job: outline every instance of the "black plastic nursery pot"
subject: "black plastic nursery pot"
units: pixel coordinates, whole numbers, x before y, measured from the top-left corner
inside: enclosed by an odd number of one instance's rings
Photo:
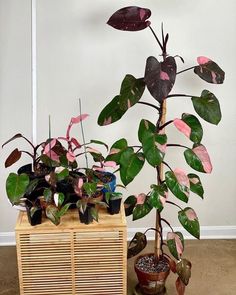
[[[109,200],[109,204],[108,205],[109,207],[107,209],[108,213],[112,215],[117,214],[120,212],[121,201],[121,197],[120,199]]]
[[[140,255],[135,261],[134,267],[139,283],[138,287],[140,294],[147,295],[161,295],[166,293],[165,282],[169,274],[170,270],[169,264],[167,258],[161,258],[160,262],[155,263],[155,258],[153,252],[148,254]],[[150,269],[150,265],[152,265]],[[155,269],[155,271],[152,270]]]
[[[43,223],[42,222],[42,209],[39,202],[36,202],[34,206],[28,201],[26,201],[26,208],[28,220],[32,227],[33,226]]]
[[[93,217],[91,213],[91,208],[93,208],[96,206],[92,204],[88,204],[84,213],[82,213],[78,208],[79,214],[79,218],[81,223],[88,224],[92,223],[93,221]]]

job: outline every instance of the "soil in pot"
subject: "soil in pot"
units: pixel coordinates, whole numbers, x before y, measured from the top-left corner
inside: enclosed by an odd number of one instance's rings
[[[160,295],[165,294],[165,283],[166,279],[169,274],[170,270],[169,264],[167,259],[163,258],[160,258],[158,262],[155,257],[154,254],[145,254],[147,255],[142,255],[137,258],[135,262],[135,269],[139,282],[139,286],[142,293],[142,294],[147,295]]]
[[[37,202],[33,205],[31,202],[27,201],[24,203],[26,204],[26,208],[28,220],[32,227],[38,224],[41,224],[42,220],[42,209],[39,201]]]
[[[110,215],[118,214],[120,212],[121,198],[120,199],[110,200],[109,201],[108,207],[109,206],[107,209],[108,213],[112,214]]]
[[[107,172],[103,172],[99,171],[98,173],[96,170],[95,175],[97,179],[97,180],[101,182],[109,187],[109,189],[103,188],[102,191],[104,195],[106,193],[104,192],[110,191],[114,192],[115,191],[116,183],[116,177],[113,173]]]
[[[83,213],[79,210],[78,209],[79,213],[80,222],[85,224],[89,224],[93,222],[93,217],[91,213],[91,208],[95,207],[96,206],[92,204],[88,204],[84,213]]]

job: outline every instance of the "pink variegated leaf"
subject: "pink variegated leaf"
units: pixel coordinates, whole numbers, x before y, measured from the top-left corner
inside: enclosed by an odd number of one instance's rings
[[[96,149],[88,147],[87,150],[87,152],[97,154],[101,154],[101,152]]]
[[[77,139],[72,137],[71,140],[71,141],[75,146],[76,148],[80,148],[81,146],[79,142],[78,143]]]
[[[185,122],[180,119],[176,118],[173,122],[175,127],[187,137],[190,138],[191,130],[191,129]]]
[[[49,158],[54,161],[59,162],[59,155],[52,150],[50,151],[46,154],[45,155]]]
[[[200,172],[209,173],[213,172],[212,171],[212,166],[210,158],[205,146],[201,145],[197,145],[199,146],[196,146],[192,149],[187,149],[184,153],[184,154],[186,161],[190,167]]]
[[[86,119],[89,115],[87,114],[82,114],[76,117],[72,117],[71,120],[71,124],[77,124]]]
[[[73,162],[75,161],[75,157],[74,153],[70,150],[69,150],[66,155],[67,160],[72,163]]]
[[[102,164],[106,167],[116,168],[117,165],[115,161],[106,161]]]
[[[167,244],[171,254],[177,259],[181,259],[180,258],[183,252],[184,248],[184,240],[183,236],[181,232],[169,232],[167,235]]]
[[[200,227],[199,223],[198,218],[195,212],[192,208],[188,207],[186,207],[186,208],[178,212],[178,218],[183,227],[192,235],[196,238],[199,239],[200,235]]]
[[[144,204],[144,203],[146,199],[146,194],[142,193],[140,193],[140,194],[136,196],[136,201],[137,199],[136,205],[140,205]]]
[[[105,169],[99,166],[93,165],[92,168],[94,171],[99,171],[104,172],[105,170]]]
[[[81,195],[82,195],[82,190],[83,184],[84,182],[82,178],[79,178],[78,180],[77,178],[74,184],[74,190],[76,194]]]
[[[43,153],[46,154],[48,154],[56,144],[57,143],[57,139],[55,138],[51,140],[50,141],[50,142],[45,145]]]

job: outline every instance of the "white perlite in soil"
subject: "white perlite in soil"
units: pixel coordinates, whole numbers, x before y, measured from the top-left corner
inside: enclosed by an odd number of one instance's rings
[[[144,256],[139,259],[136,264],[136,267],[140,270],[144,272],[150,273],[155,272],[164,272],[168,271],[169,267],[169,266],[168,262],[165,259],[161,258],[157,263],[155,256],[153,255],[149,256]]]

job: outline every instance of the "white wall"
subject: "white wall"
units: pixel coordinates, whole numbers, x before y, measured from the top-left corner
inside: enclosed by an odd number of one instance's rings
[[[121,81],[128,72],[139,78],[143,76],[146,58],[150,55],[159,55],[159,49],[149,30],[132,33],[117,31],[105,24],[112,13],[123,6],[136,5],[150,8],[152,12],[151,22],[154,29],[159,35],[161,22],[164,22],[165,29],[170,35],[169,48],[168,52],[173,55],[178,54],[184,57],[185,65],[178,64],[182,68],[194,65],[197,56],[204,55],[216,61],[226,72],[225,84],[213,86],[204,82],[190,72],[179,76],[174,91],[198,95],[204,89],[212,90],[220,100],[223,116],[222,121],[218,127],[202,122],[205,131],[203,143],[207,146],[215,169],[211,175],[200,175],[205,188],[205,201],[192,194],[189,204],[197,211],[202,226],[236,226],[235,201],[236,190],[235,173],[236,156],[235,151],[236,135],[234,131],[236,116],[236,105],[233,93],[236,73],[235,68],[236,64],[234,55],[236,51],[235,34],[236,23],[235,16],[236,4],[235,0],[219,1],[168,0],[164,1],[151,0],[141,1],[117,1],[101,0],[97,1],[59,0],[37,0],[37,52],[38,74],[38,141],[48,136],[48,114],[52,116],[52,132],[54,136],[64,135],[70,117],[79,114],[78,97],[83,100],[83,111],[89,113],[90,117],[84,124],[87,139],[101,139],[110,144],[120,137],[127,137],[132,145],[137,143],[136,131],[141,118],[149,118],[155,122],[155,115],[153,111],[143,106],[135,106],[118,122],[107,127],[99,127],[96,122],[99,112],[119,91]],[[1,124],[1,142],[17,130],[29,135],[30,129],[30,83],[29,68],[30,54],[29,1],[22,1],[20,6],[17,1],[0,1],[1,24],[0,31],[1,44],[10,39],[11,44],[0,46],[0,74]],[[6,172],[3,168],[1,175],[2,189],[1,187],[0,231],[13,231],[15,214],[6,201],[4,187]],[[128,188],[127,195],[148,191],[150,183],[156,181],[152,169],[147,167]],[[192,112],[193,108],[188,99],[169,99],[167,119],[181,116],[182,112]],[[172,167],[180,166],[191,171],[185,164],[180,150],[171,149],[168,158]],[[129,227],[146,227],[154,225],[154,213],[135,223],[128,219]],[[167,208],[165,216],[175,226],[179,226],[176,208]],[[173,129],[169,127],[171,142],[179,140],[184,144],[191,144]],[[11,98],[17,106],[8,116],[6,109],[11,110]],[[149,94],[145,92],[146,100],[152,101]],[[11,14],[17,11],[17,19]],[[2,168],[4,155],[0,159]],[[9,26],[12,32],[9,37]],[[20,81],[17,75],[20,71]],[[78,129],[79,138],[82,138]],[[7,76],[3,71],[4,66]],[[24,21],[20,21],[20,16]]]

